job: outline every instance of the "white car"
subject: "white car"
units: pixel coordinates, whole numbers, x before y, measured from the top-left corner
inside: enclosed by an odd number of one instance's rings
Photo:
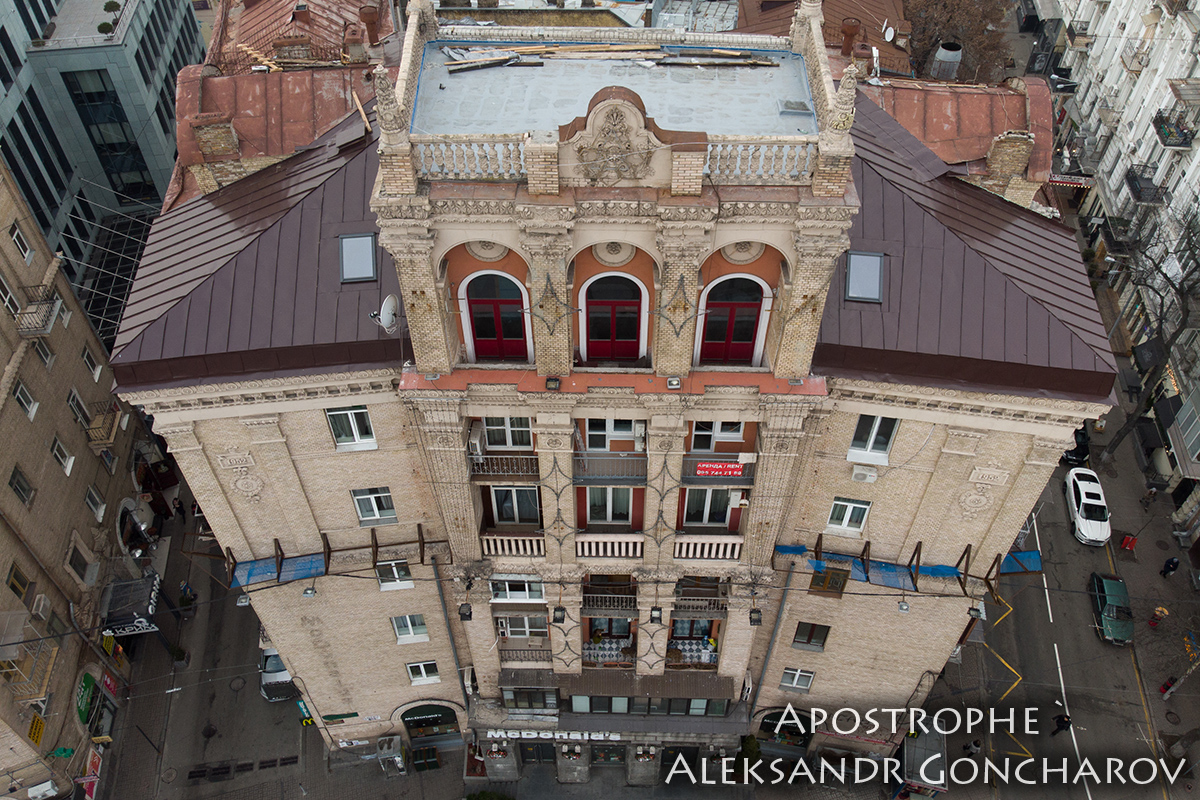
[[[1111,536],[1110,515],[1098,477],[1092,470],[1077,467],[1066,474],[1064,489],[1073,534],[1083,544],[1097,546],[1101,546],[1107,543]]]
[[[272,648],[262,649],[259,669],[261,678],[260,683],[260,692],[266,700],[273,702],[295,699],[300,694],[276,649]]]

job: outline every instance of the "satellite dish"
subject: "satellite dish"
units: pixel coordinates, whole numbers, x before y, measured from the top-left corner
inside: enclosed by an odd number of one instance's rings
[[[885,41],[890,43],[894,40],[896,32],[893,27],[888,27],[884,33],[884,37]]]
[[[394,334],[398,327],[398,321],[399,301],[396,295],[390,294],[384,299],[380,312],[374,312],[369,315],[372,320],[389,334]]]

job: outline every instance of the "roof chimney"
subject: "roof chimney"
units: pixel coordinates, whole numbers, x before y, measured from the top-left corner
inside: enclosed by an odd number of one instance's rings
[[[366,29],[367,38],[370,45],[375,46],[379,44],[378,28],[379,12],[377,6],[368,5],[359,7],[359,19],[364,25]]]
[[[859,19],[855,18],[844,18],[842,21],[841,30],[843,41],[840,55],[848,57],[852,55],[855,39],[861,31],[861,23]]]
[[[292,21],[298,22],[306,24],[310,23],[310,14],[306,2],[298,2],[294,8],[292,16]]]

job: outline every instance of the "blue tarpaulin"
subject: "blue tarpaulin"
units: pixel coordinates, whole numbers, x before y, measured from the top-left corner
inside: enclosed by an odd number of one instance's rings
[[[1042,572],[1042,563],[1040,551],[1020,551],[1008,553],[1000,565],[1000,574]]]
[[[322,553],[315,553],[283,559],[282,569],[277,579],[282,583],[325,575],[324,557]],[[232,584],[233,588],[276,580],[276,560],[271,558],[236,563]]]
[[[808,552],[808,548],[803,545],[778,545],[774,548],[777,553],[791,555],[802,555]]]
[[[232,588],[276,580],[276,562],[274,558],[268,558],[251,561],[240,562],[235,565],[233,579],[231,583]]]
[[[907,590],[916,590],[907,566],[874,560],[869,560],[869,572],[865,569],[861,559],[847,555],[826,553],[823,560],[808,559],[810,567],[817,573],[823,573],[827,562],[836,562],[843,568],[848,565],[852,580]],[[958,577],[960,573],[956,567],[941,565],[928,565],[920,567],[920,574],[932,577]]]

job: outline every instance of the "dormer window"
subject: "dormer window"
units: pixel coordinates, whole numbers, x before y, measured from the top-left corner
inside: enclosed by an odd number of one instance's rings
[[[846,284],[845,299],[853,301],[882,303],[882,280],[883,254],[850,252],[847,257]]]
[[[342,283],[353,282],[371,281],[376,279],[376,254],[375,235],[371,233],[340,236],[341,279]]]

